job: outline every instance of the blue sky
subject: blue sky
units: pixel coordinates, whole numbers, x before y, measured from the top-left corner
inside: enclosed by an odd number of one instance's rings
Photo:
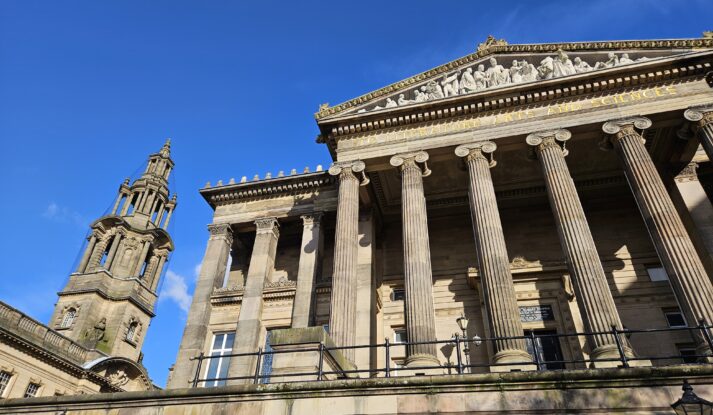
[[[174,361],[207,235],[205,225],[211,221],[211,210],[196,191],[207,182],[314,166],[331,162],[327,150],[314,142],[318,131],[312,116],[321,102],[338,103],[468,54],[490,33],[511,43],[699,37],[704,30],[713,30],[713,4],[710,0],[498,2],[459,2],[455,3],[366,1],[353,2],[125,1],[65,1],[1,0],[0,5],[0,202],[0,299],[46,323],[78,253],[89,223],[111,206],[120,182],[142,166],[148,154],[158,150],[166,137],[172,137],[175,168],[172,186],[180,198],[171,231],[176,247],[144,348],[144,362],[156,384],[164,386],[168,368]]]

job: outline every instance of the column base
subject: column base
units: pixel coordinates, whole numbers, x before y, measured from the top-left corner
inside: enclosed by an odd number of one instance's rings
[[[696,355],[702,356],[703,355],[708,355],[708,357],[702,357],[698,359],[699,362],[704,363],[713,363],[713,356],[711,350],[706,343],[699,345],[696,349]]]
[[[617,360],[598,361],[590,362],[590,368],[602,369],[603,368],[617,368],[623,366],[617,346],[612,344],[601,346],[593,351],[590,355],[590,359],[594,360],[599,359],[615,359]],[[635,360],[633,361],[626,361],[630,367],[643,367],[652,366],[651,360]],[[625,357],[630,358],[635,357],[632,349],[627,346],[623,346]]]
[[[399,370],[400,375],[410,376],[429,375],[437,375],[445,373],[445,367],[440,367],[434,368],[434,366],[441,366],[440,361],[435,356],[428,354],[415,354],[407,357],[404,362],[404,368]]]
[[[490,366],[489,371],[495,373],[521,371],[536,371],[536,365],[532,361],[532,356],[524,350],[512,349],[507,350],[503,350],[495,354],[493,358],[493,363],[499,365],[495,366]]]

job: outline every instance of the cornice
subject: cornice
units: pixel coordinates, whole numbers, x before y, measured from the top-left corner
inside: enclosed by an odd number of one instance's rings
[[[116,302],[121,301],[129,301],[143,311],[151,318],[155,317],[155,313],[149,308],[150,307],[132,296],[126,296],[118,297],[112,296],[103,291],[101,288],[95,287],[95,288],[63,291],[57,292],[58,296],[67,296],[78,295],[88,293],[95,293],[105,299]],[[157,294],[149,290],[149,292],[155,296],[157,296]]]
[[[597,51],[605,52],[626,49],[648,50],[663,49],[686,49],[709,48],[713,47],[713,38],[698,38],[693,39],[638,40],[622,41],[576,42],[532,44],[517,44],[509,45],[496,42],[473,53],[400,81],[340,104],[331,107],[324,105],[320,107],[320,111],[315,114],[315,118],[319,121],[347,110],[372,100],[380,98],[433,77],[447,73],[462,66],[498,53],[553,53],[560,49],[570,52]]]
[[[209,204],[214,208],[219,205],[238,202],[248,200],[261,199],[278,196],[298,194],[306,192],[310,192],[322,187],[332,186],[336,183],[336,179],[328,174],[325,170],[320,172],[310,173],[293,176],[288,176],[251,182],[225,185],[225,186],[206,188],[200,190],[200,193]]]

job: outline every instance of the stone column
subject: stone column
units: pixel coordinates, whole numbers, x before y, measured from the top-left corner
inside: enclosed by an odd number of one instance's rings
[[[193,296],[171,379],[166,388],[170,389],[190,387],[190,382],[196,374],[196,362],[188,359],[199,355],[204,350],[212,307],[210,303],[210,298],[214,289],[222,286],[230,250],[233,242],[232,230],[229,224],[214,224],[208,226],[210,235]],[[161,272],[166,256],[162,256],[159,265],[156,270],[156,282]]]
[[[339,184],[338,203],[335,233],[334,260],[331,293],[329,329],[330,336],[337,346],[349,346],[355,344],[356,313],[356,280],[358,249],[358,229],[359,191],[360,181],[355,174],[361,173],[362,177],[361,185],[366,185],[368,180],[364,174],[365,165],[361,160],[352,162],[336,162],[329,168],[329,175],[338,176]],[[350,362],[354,363],[355,349],[343,349],[342,353]]]
[[[135,277],[140,277],[142,268],[148,254],[148,252],[151,246],[151,242],[146,240],[142,242],[142,249],[132,274]]]
[[[684,117],[689,121],[693,122],[693,129],[706,153],[710,161],[713,162],[713,105],[706,106],[702,106],[689,108],[684,113]]]
[[[262,329],[263,294],[264,284],[269,278],[274,269],[276,251],[279,234],[279,227],[277,219],[273,217],[256,219],[256,235],[247,276],[237,324],[235,339],[233,345],[232,353],[256,353],[260,345]],[[228,371],[228,377],[252,376],[255,370],[256,356],[246,356],[244,357],[233,357]],[[251,380],[231,380],[227,384],[238,384],[247,383]]]
[[[479,272],[481,278],[490,332],[492,337],[506,337],[523,336],[523,332],[503,231],[490,170],[496,163],[491,155],[497,148],[495,143],[487,141],[458,146],[454,152],[460,157],[464,157],[469,171],[469,199]],[[493,363],[527,362],[531,360],[524,339],[499,340],[494,343]]]
[[[705,271],[702,263],[649,154],[645,147],[643,138],[635,129],[645,129],[651,126],[651,121],[643,116],[606,122],[603,126],[604,132],[609,135],[619,158],[636,201],[660,259],[668,275],[671,285],[689,325],[696,325],[702,318],[710,325],[713,321],[713,286]],[[698,337],[699,353],[710,351],[702,338]]]
[[[127,194],[127,198],[121,209],[120,216],[125,216],[127,213],[131,205],[134,195],[134,193]]]
[[[152,277],[151,287],[152,291],[157,291],[159,281],[164,267],[168,256],[168,251],[164,250],[160,250],[155,253],[159,256],[158,264],[156,268],[154,269]],[[218,287],[222,286],[222,281],[220,281],[220,285]],[[227,261],[225,265],[227,267]]]
[[[76,272],[82,273],[85,272],[91,256],[95,247],[97,240],[97,235],[93,232],[89,239],[88,243]]]
[[[585,330],[589,332],[602,332],[611,331],[612,326],[622,330],[622,325],[585,215],[565,159],[568,152],[563,147],[564,143],[571,138],[571,132],[561,129],[530,134],[526,139],[528,144],[535,147],[545,180],[548,196],[555,220],[559,238],[572,279]],[[588,336],[591,359],[618,358],[619,354],[614,336],[604,334]],[[610,362],[600,362],[594,366],[612,366]],[[627,354],[631,352],[627,346]]]
[[[118,232],[114,235],[114,238],[110,247],[104,267],[107,271],[110,269],[114,259],[116,255],[117,249],[120,243],[122,237],[122,233]]]
[[[126,196],[122,193],[120,191],[118,195],[112,210],[112,216],[114,213],[115,215],[118,208],[120,202],[122,198],[122,197]]]
[[[311,312],[313,301],[314,284],[319,267],[319,262],[321,255],[322,243],[321,212],[317,212],[312,214],[302,216],[303,224],[303,229],[300,258],[298,267],[297,284],[293,306],[292,321],[292,328],[303,328],[311,325]]]
[[[432,274],[427,219],[426,201],[423,188],[423,178],[431,174],[426,163],[429,157],[425,151],[395,155],[391,159],[389,164],[400,169],[402,182],[402,223],[403,231],[406,329],[409,342],[436,340],[432,285]],[[435,344],[408,345],[405,363],[407,367],[432,366],[439,364],[437,357]],[[420,164],[424,166],[423,171]]]

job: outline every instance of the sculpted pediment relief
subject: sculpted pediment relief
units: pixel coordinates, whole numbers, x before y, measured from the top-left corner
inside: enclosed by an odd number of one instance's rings
[[[513,86],[590,73],[656,60],[660,60],[684,54],[713,48],[713,39],[702,39],[577,43],[530,45],[509,45],[503,40],[496,40],[492,38],[480,45],[477,52],[355,99],[333,107],[322,106],[316,116],[320,120],[343,115],[360,114],[411,106]]]

